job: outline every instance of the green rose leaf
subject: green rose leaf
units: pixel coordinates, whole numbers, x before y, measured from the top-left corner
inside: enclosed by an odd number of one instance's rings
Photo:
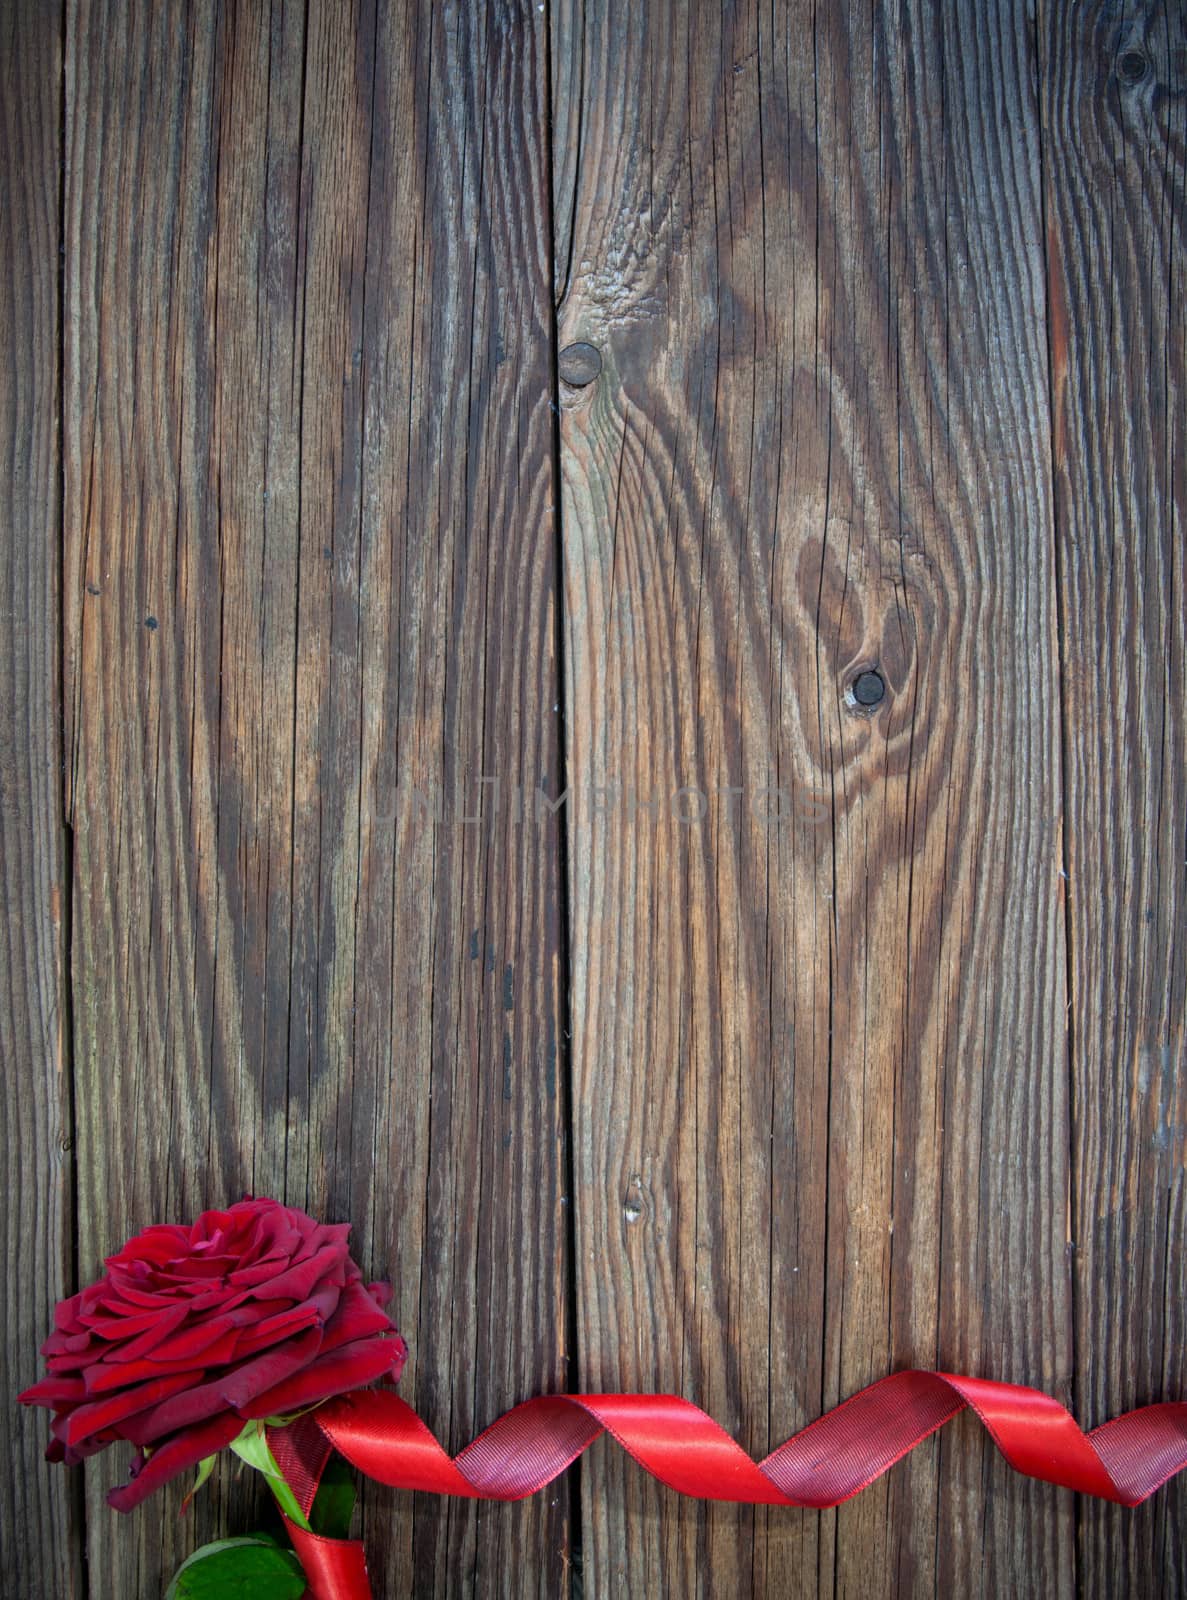
[[[354,1476],[347,1462],[336,1454],[331,1456],[323,1474],[310,1513],[310,1524],[315,1533],[329,1538],[344,1539],[349,1537],[352,1514],[357,1496]]]
[[[306,1591],[306,1582],[300,1564],[291,1552],[283,1550],[264,1536],[251,1535],[215,1541],[198,1549],[179,1568],[166,1592],[165,1600],[298,1600]]]

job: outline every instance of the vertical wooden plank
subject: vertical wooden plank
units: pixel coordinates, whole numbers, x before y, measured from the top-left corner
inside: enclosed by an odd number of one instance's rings
[[[565,1127],[556,1060],[562,1026],[560,820],[523,797],[561,789],[549,227],[545,14],[530,0],[486,6],[425,3],[384,9],[379,35],[373,197],[363,366],[369,374],[361,523],[386,587],[385,611],[368,613],[358,691],[373,710],[362,743],[364,817],[369,806],[374,912],[359,924],[359,1024],[354,1047],[382,1058],[374,1109],[354,1088],[356,1194],[370,1195],[371,1127],[393,1170],[375,1190],[394,1248],[403,1319],[414,1350],[406,1395],[455,1451],[517,1399],[567,1383],[565,1332],[569,1266],[562,1184]],[[424,1497],[397,1530],[383,1593],[561,1595],[568,1593],[568,1487],[544,1496],[506,1508]],[[384,1535],[393,1497],[379,1495],[367,1532]],[[368,970],[384,973],[383,1004],[364,1003]]]
[[[600,350],[601,376],[563,389],[562,454],[577,1239],[581,1383],[674,1390],[696,1398],[757,1455],[889,1367],[939,1363],[1069,1392],[1068,1129],[1056,627],[1035,57],[1026,6],[652,6],[626,23],[613,5],[558,5],[553,24],[561,375],[571,341]],[[1071,1499],[1010,1477],[971,1428],[958,1427],[836,1515],[677,1504],[616,1454],[593,1455],[582,1478],[585,1579],[594,1594],[968,1593],[1071,1592]],[[852,703],[854,677],[876,667],[887,692],[872,714]]]
[[[560,1008],[558,824],[526,825],[511,788],[559,790],[544,21],[536,6],[212,5],[151,10],[80,0],[71,7],[67,446],[69,742],[77,846],[75,892],[83,1274],[130,1229],[253,1189],[353,1222],[360,1259],[396,1282],[395,1313],[413,1348],[402,1391],[455,1448],[525,1392],[562,1384],[566,1261],[560,1186],[563,1129],[554,1063]],[[567,1508],[564,1490],[511,1509],[367,1493],[363,1519],[379,1593],[564,1592]],[[111,1593],[150,1593],[193,1541],[247,1515],[219,1484],[191,1523],[178,1523],[175,1494],[116,1529],[101,1501],[108,1460],[89,1470],[92,1569]]]
[[[1183,581],[1187,462],[1187,349],[1184,338],[1187,267],[1187,16],[1180,4],[1073,5],[1054,0],[1044,8],[1042,76],[1055,476],[1063,665],[1073,1073],[1077,1408],[1088,1425],[1127,1408],[1187,1393],[1187,1260],[1184,1253],[1187,1143],[1187,724],[1187,617]],[[1078,1509],[1078,1549],[1084,1595],[1187,1593],[1187,1485],[1179,1480],[1135,1514],[1086,1500]]]
[[[63,984],[63,868],[65,856],[61,775],[59,587],[60,543],[59,338],[59,192],[62,71],[60,6],[13,2],[0,7],[0,478],[0,852],[4,913],[0,926],[0,1059],[3,1069],[6,1180],[0,1198],[0,1234],[4,1242],[4,1329],[2,1387],[6,1401],[41,1375],[37,1351],[51,1323],[53,1303],[69,1291],[72,1276],[71,1069]],[[80,1504],[64,1474],[43,1461],[47,1435],[44,1413],[10,1413],[0,1474],[4,1586],[13,1595],[82,1594]]]

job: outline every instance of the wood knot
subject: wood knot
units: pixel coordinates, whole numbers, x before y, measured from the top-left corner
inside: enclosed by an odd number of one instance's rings
[[[642,1175],[633,1172],[630,1177],[623,1203],[623,1215],[625,1223],[629,1226],[634,1226],[644,1218],[646,1209]]]
[[[1123,51],[1117,61],[1116,69],[1118,80],[1128,87],[1133,87],[1141,83],[1148,73],[1150,65],[1147,57],[1140,49],[1130,48]]]

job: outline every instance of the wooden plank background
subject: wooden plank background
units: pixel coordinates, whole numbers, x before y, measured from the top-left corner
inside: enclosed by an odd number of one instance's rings
[[[0,28],[0,456],[0,873],[6,914],[0,919],[0,1036],[6,1175],[0,1194],[0,1233],[4,1248],[3,1394],[9,1402],[35,1372],[35,1351],[47,1332],[54,1302],[69,1291],[75,1274],[70,1051],[64,963],[69,918],[68,871],[61,784],[59,589],[61,521],[59,438],[61,14],[56,6],[4,8]],[[81,1486],[46,1468],[44,1416],[9,1410],[0,1480],[0,1536],[5,1588],[14,1594],[82,1594]]]
[[[560,855],[502,811],[476,824],[483,776],[521,768],[560,789],[556,628],[544,22],[509,29],[484,10],[259,6],[132,9],[116,1],[72,14],[67,32],[66,715],[68,802],[75,838],[73,978],[82,1270],[150,1215],[190,1214],[213,1194],[278,1193],[316,1213],[352,1219],[360,1259],[396,1284],[395,1315],[413,1347],[407,1394],[458,1449],[513,1395],[564,1381],[565,1235],[559,1192],[564,1130],[554,1057],[560,1030]],[[467,1503],[431,1502],[365,1517],[385,1588],[451,1594],[468,1584],[506,1586],[520,1561],[554,1594],[567,1544],[563,1490],[500,1517]],[[116,1525],[89,1475],[88,1554],[101,1593],[152,1592],[196,1536],[229,1525],[234,1484],[223,1484],[190,1526],[174,1510]]]
[[[1187,14],[1174,0],[617,6],[598,0],[129,5],[117,0],[0,3],[4,681],[1,709],[5,1111],[19,1146],[4,1208],[7,1387],[28,1383],[51,1304],[135,1228],[257,1191],[351,1222],[366,1270],[391,1277],[412,1356],[401,1390],[454,1449],[512,1403],[543,1388],[658,1388],[689,1394],[758,1454],[891,1367],[933,1364],[1041,1385],[1089,1424],[1185,1389],[1187,746],[1184,319]],[[549,1494],[512,1508],[365,1492],[361,1518],[381,1594],[1187,1595],[1187,1487],[1130,1514],[1016,1479],[962,1418],[850,1505],[827,1515],[681,1503],[602,1442]],[[76,1477],[40,1463],[41,1420],[25,1416],[0,1476],[5,1568],[15,1594],[155,1595],[187,1549],[255,1514],[227,1477],[182,1521],[176,1492],[117,1522],[102,1496],[124,1463],[104,1456]],[[873,668],[887,691],[869,710],[850,691]]]
[[[1076,1362],[1072,1390],[1078,1414],[1090,1421],[1187,1387],[1187,1190],[1183,1178],[1187,1143],[1187,712],[1187,602],[1184,597],[1184,535],[1187,512],[1187,365],[1183,297],[1187,113],[1187,10],[1183,6],[1059,7],[1043,40],[1039,87],[1047,136],[1044,151],[1054,476],[1061,629],[1070,991],[1069,1030],[1073,1067],[1073,1185],[1070,1216],[1076,1314]],[[1075,1507],[1083,1593],[1181,1593],[1187,1571],[1187,1493],[1182,1486],[1121,1519],[1086,1500]]]

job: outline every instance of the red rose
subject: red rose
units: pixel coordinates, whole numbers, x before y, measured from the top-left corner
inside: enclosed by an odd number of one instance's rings
[[[399,1377],[407,1347],[382,1309],[390,1291],[382,1283],[366,1286],[346,1247],[350,1225],[325,1225],[272,1200],[247,1199],[223,1211],[207,1211],[191,1226],[150,1226],[107,1261],[105,1278],[55,1307],[55,1330],[42,1347],[49,1375],[18,1398],[54,1410],[48,1458],[74,1463],[123,1438],[141,1450],[130,1483],[107,1496],[117,1510],[128,1511],[159,1486],[232,1442],[250,1420],[299,1410],[381,1376]]]

